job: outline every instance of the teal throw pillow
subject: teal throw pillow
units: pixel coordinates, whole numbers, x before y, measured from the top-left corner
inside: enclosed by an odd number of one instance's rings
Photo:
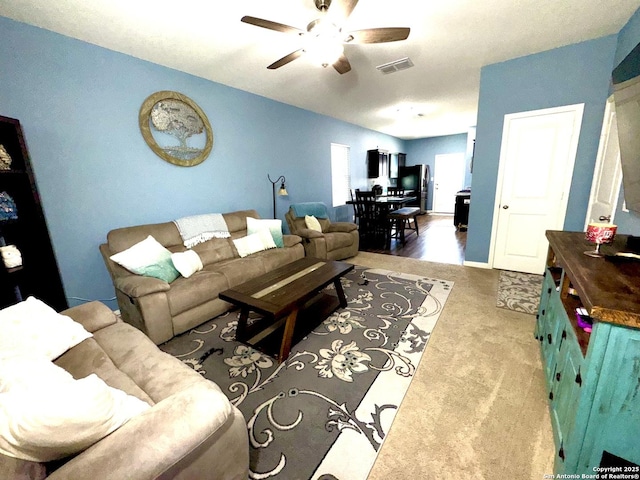
[[[157,278],[166,282],[170,283],[177,279],[180,274],[173,264],[171,257],[171,252],[162,245],[150,235],[146,239],[121,252],[111,256],[110,259],[132,272],[141,275]]]
[[[277,248],[284,248],[284,243],[282,231],[282,220],[278,219],[256,219],[252,217],[247,217],[247,236],[265,229],[269,230],[269,231]]]

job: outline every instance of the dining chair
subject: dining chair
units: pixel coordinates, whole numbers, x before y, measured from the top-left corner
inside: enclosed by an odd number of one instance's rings
[[[389,231],[390,224],[387,218],[388,205],[376,202],[376,194],[372,191],[361,191],[356,188],[356,205],[359,212],[360,221],[359,225],[362,243],[371,246],[387,245],[387,236],[390,232]]]
[[[387,188],[388,195],[395,196],[404,196],[406,194],[404,187],[391,186]]]

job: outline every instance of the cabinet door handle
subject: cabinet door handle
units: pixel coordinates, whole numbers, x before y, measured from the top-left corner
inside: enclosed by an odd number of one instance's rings
[[[550,390],[549,396],[549,400],[553,400],[554,396],[553,392],[551,391]]]
[[[543,309],[541,313],[542,313],[543,317],[545,315],[546,311],[546,309]]]
[[[577,376],[576,374],[575,382],[581,387],[582,383],[581,373],[580,372],[580,367],[578,370]]]
[[[565,455],[563,446],[563,442],[561,442],[561,446],[559,450],[558,455],[561,459],[563,462],[565,459]]]
[[[557,372],[556,375],[556,381],[558,381],[558,383],[561,379],[561,372]]]
[[[548,288],[547,293],[550,294],[552,290],[551,288]]]
[[[548,343],[551,344],[552,342],[552,336],[553,335],[549,334],[547,336]]]

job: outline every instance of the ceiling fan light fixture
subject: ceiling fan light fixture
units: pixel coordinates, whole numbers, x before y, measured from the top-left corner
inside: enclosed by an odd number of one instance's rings
[[[331,4],[331,0],[315,0],[315,5],[318,10],[325,12],[327,11]]]
[[[344,49],[342,43],[333,36],[316,36],[314,37],[310,37],[307,45],[304,50],[313,63],[326,67],[334,63],[343,55]]]

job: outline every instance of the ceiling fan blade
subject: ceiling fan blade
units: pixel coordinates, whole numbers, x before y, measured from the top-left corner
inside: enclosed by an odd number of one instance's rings
[[[354,9],[358,2],[358,0],[332,0],[329,9],[327,13],[330,17],[334,19],[343,21],[347,19],[350,15]]]
[[[404,40],[409,37],[410,28],[404,27],[393,27],[389,28],[379,28],[365,29],[356,31],[348,32],[345,42],[350,43],[366,44],[379,43],[384,43]]]
[[[271,21],[250,16],[244,16],[241,20],[242,22],[257,26],[268,29],[286,33],[290,33],[301,34],[305,33],[303,30],[283,24]]]
[[[304,53],[304,49],[299,49],[285,56],[273,63],[266,68],[271,69],[276,69],[281,67],[300,57]]]
[[[333,66],[338,73],[343,74],[348,72],[351,70],[351,66],[348,60],[344,54],[333,64]]]

